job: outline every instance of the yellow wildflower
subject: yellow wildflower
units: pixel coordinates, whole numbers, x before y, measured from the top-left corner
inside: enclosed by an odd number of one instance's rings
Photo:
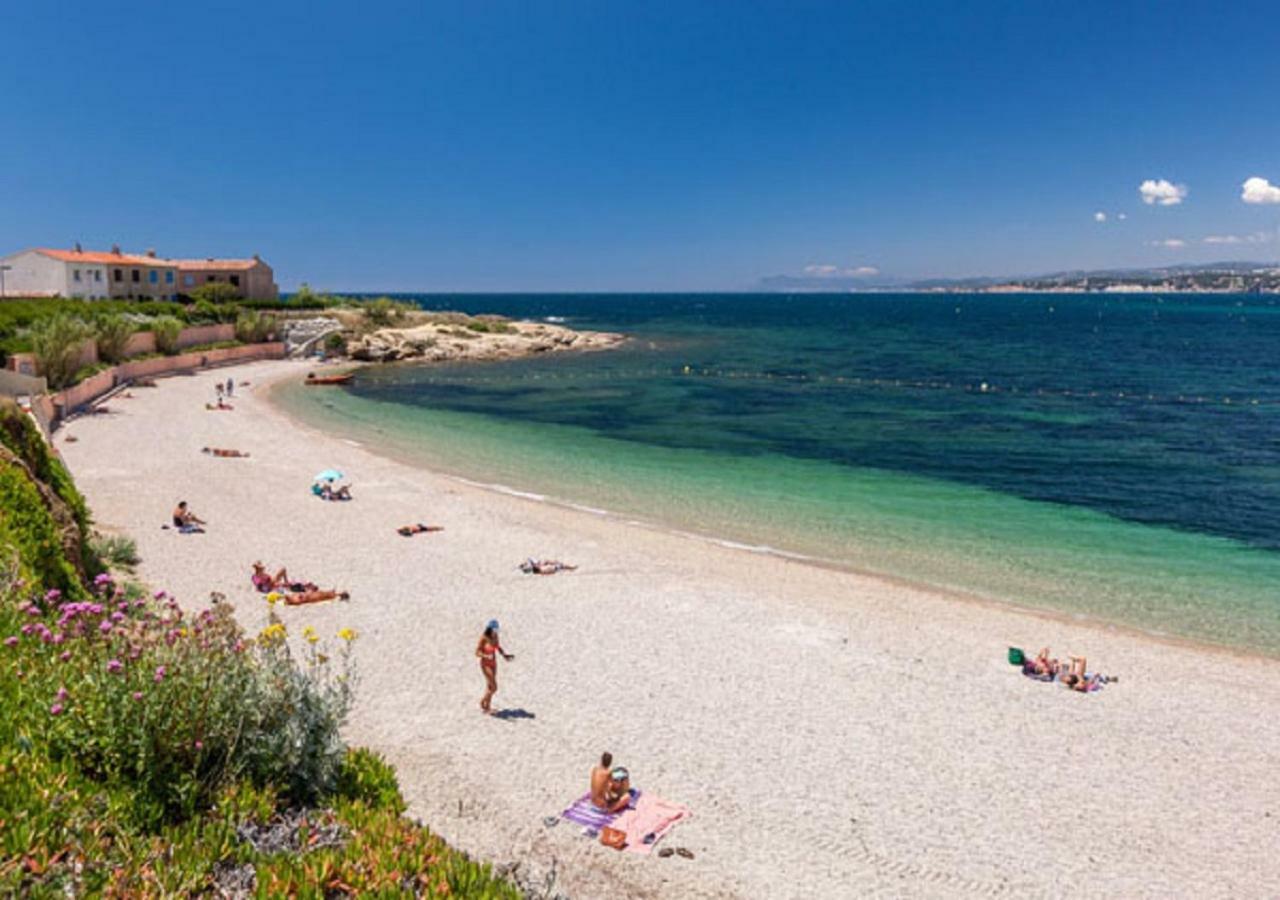
[[[267,594],[265,598],[269,605],[273,606],[281,599],[281,595],[278,592],[272,591]]]
[[[350,628],[345,627],[338,631],[337,636],[344,641],[350,642],[356,638],[357,634],[355,631]]]
[[[264,644],[270,644],[283,641],[286,635],[286,630],[284,625],[280,623],[273,623],[264,628],[259,635],[259,640]]]
[[[311,626],[306,626],[303,631],[303,636],[309,643],[314,644],[319,640],[318,636],[315,631]]]

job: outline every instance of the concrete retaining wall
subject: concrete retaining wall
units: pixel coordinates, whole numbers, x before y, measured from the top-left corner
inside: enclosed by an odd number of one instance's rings
[[[47,384],[46,379],[29,374],[23,374],[14,371],[0,370],[0,395],[13,396],[33,396],[47,392]]]
[[[57,411],[50,418],[53,427],[68,414],[93,401],[119,384],[141,378],[152,378],[214,366],[266,359],[279,359],[285,356],[285,345],[279,342],[272,342],[152,358],[123,363],[95,375],[77,385],[50,398]]]

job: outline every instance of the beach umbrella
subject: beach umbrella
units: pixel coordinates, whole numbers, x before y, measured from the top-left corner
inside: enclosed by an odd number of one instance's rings
[[[314,479],[316,482],[327,481],[336,481],[344,478],[344,474],[340,471],[332,468],[323,471],[317,474]]]

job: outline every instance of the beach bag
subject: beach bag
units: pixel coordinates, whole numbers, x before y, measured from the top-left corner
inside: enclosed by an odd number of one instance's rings
[[[610,827],[606,827],[602,829],[600,836],[600,842],[604,845],[619,850],[623,849],[626,844],[626,832]]]
[[[1007,655],[1008,663],[1011,665],[1019,666],[1023,664],[1025,660],[1025,656],[1024,652],[1021,648],[1013,647],[1009,647]]]

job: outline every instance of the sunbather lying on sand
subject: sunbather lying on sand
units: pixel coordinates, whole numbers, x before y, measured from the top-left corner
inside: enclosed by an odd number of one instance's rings
[[[576,570],[577,566],[568,564],[555,560],[536,560],[529,558],[520,565],[520,570],[526,574],[533,574],[548,575],[555,574],[561,571],[571,571]]]
[[[312,492],[321,499],[334,501],[339,500],[351,500],[350,485],[343,485],[337,488],[328,482],[321,484],[313,484]]]
[[[243,452],[236,449],[215,448],[203,447],[201,453],[210,454],[216,457],[227,458],[246,458],[251,455],[247,452]]]
[[[1089,692],[1097,689],[1103,684],[1116,679],[1096,673],[1087,672],[1087,658],[1072,656],[1069,671],[1061,675],[1059,680],[1069,689],[1082,692]]]
[[[1023,673],[1030,677],[1050,680],[1057,675],[1060,667],[1058,660],[1049,656],[1049,648],[1044,647],[1035,658],[1026,660],[1023,664]]]
[[[267,593],[275,589],[290,586],[287,570],[283,567],[273,575],[269,575],[261,561],[257,561],[252,564],[253,572],[251,576],[251,580],[255,588],[261,593]]]
[[[419,523],[417,524],[401,526],[397,529],[397,533],[403,536],[410,536],[421,533],[439,532],[445,530],[440,526],[433,526]]]
[[[290,592],[282,595],[285,604],[290,606],[301,605],[337,599],[345,601],[349,599],[349,595],[347,591],[320,590],[311,585],[312,589],[299,592]]]
[[[206,403],[205,406],[206,410],[214,411],[215,410],[233,410],[234,407],[226,403],[220,398],[219,398],[216,404]]]

